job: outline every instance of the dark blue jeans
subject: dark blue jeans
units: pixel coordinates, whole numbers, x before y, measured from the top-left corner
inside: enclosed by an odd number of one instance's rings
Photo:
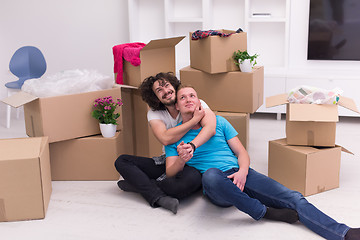
[[[301,193],[289,189],[272,179],[250,168],[243,193],[227,176],[239,170],[237,169],[231,169],[225,172],[215,168],[210,168],[203,175],[202,181],[203,185],[204,193],[210,200],[213,204],[223,207],[233,206],[246,213],[256,220],[260,219],[265,215],[266,207],[281,208],[288,208],[296,210],[299,216],[299,221],[314,232],[327,239],[334,240],[342,240],[350,228],[344,224],[339,223],[322,212],[306,200]]]
[[[150,204],[152,207],[156,207],[156,202],[160,197],[169,196],[179,199],[185,198],[201,188],[201,175],[199,171],[192,167],[185,165],[183,170],[173,177],[166,178],[160,181],[156,181],[166,170],[165,164],[160,165],[156,165],[152,158],[142,157],[130,155],[120,155],[115,162],[115,167],[122,177],[129,183],[138,190],[137,192],[141,194]]]

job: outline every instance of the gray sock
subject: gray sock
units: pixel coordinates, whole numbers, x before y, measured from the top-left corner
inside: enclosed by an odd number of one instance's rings
[[[165,196],[160,198],[155,202],[159,205],[159,206],[169,210],[173,212],[175,215],[177,212],[177,211],[179,203],[178,199],[170,197],[171,196]]]

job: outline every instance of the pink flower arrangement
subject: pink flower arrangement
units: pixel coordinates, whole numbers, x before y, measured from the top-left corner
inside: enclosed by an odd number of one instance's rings
[[[117,121],[116,120],[120,115],[119,113],[115,113],[116,108],[122,106],[123,104],[121,99],[117,98],[115,102],[112,97],[113,96],[107,96],[109,97],[99,98],[95,100],[93,106],[92,117],[98,119],[99,123],[106,124],[113,124],[117,125]]]

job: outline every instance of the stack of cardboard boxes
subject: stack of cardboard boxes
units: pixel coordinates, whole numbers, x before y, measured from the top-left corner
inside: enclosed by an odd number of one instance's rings
[[[205,101],[213,111],[229,120],[238,132],[238,136],[245,148],[248,148],[249,140],[248,130],[249,126],[249,114],[255,112],[263,103],[264,81],[264,68],[256,65],[251,73],[241,72],[234,62],[232,58],[234,52],[240,50],[242,51],[247,50],[247,34],[244,32],[237,33],[229,30],[218,30],[227,34],[233,33],[229,37],[211,36],[197,40],[192,40],[192,33],[190,33],[190,66],[184,68],[180,70],[180,80],[182,84],[192,86],[196,89],[199,98]]]
[[[150,41],[140,52],[141,65],[136,67],[125,61],[124,66],[124,85],[116,85],[111,89],[68,95],[39,98],[23,92],[3,100],[6,103],[15,107],[24,106],[26,132],[29,138],[0,140],[0,221],[13,221],[44,218],[50,199],[52,189],[51,180],[119,180],[119,173],[115,170],[114,163],[117,157],[122,154],[133,154],[150,157],[160,155],[162,151],[162,145],[156,140],[148,126],[146,115],[149,107],[142,100],[138,87],[143,79],[159,72],[175,72],[175,45],[185,37],[173,38]],[[118,109],[120,116],[117,121],[117,134],[111,138],[104,138],[100,135],[99,122],[91,116],[92,107],[95,99],[108,96],[122,99],[123,105]]]
[[[287,100],[287,94],[280,94],[282,95],[273,96],[266,99],[266,107],[272,107],[278,105],[287,104],[286,121],[286,138],[275,140],[269,142],[268,175],[289,188],[300,192],[305,196],[311,195],[339,187],[339,176],[341,155],[341,151],[349,152],[342,147],[335,144],[336,128],[336,123],[338,120],[338,105],[316,104],[301,104],[289,103]],[[341,96],[338,104],[358,113],[354,100]]]
[[[169,38],[163,39],[153,40],[146,44],[147,45],[140,50],[140,56],[141,64],[135,67],[130,63],[125,61],[124,63],[123,76],[124,84],[136,87],[139,87],[144,79],[150,76],[153,76],[160,72],[176,72],[176,65],[175,46],[186,37],[182,36],[180,37]],[[134,154],[140,156],[148,157],[159,156],[163,153],[162,149],[162,145],[154,136],[148,124],[147,119],[148,105],[143,101],[139,90],[134,90],[131,96],[133,120],[132,125],[132,133],[134,137],[133,145],[134,147]]]
[[[112,138],[104,138],[100,135],[99,124],[97,120],[91,117],[92,106],[95,99],[102,97],[111,96],[127,101],[131,92],[130,88],[123,88],[115,87],[111,89],[84,93],[50,97],[38,98],[23,92],[4,100],[9,104],[16,107],[23,105],[24,109],[26,133],[30,138],[0,140],[1,169],[0,178],[0,221],[11,221],[44,218],[51,194],[51,180],[111,180],[118,179],[119,175],[114,168],[114,160],[121,153],[133,153],[133,145],[127,141],[133,137],[124,130],[128,120],[128,115],[132,111],[128,104],[124,104],[124,108],[119,108],[120,116],[118,123],[116,136]]]

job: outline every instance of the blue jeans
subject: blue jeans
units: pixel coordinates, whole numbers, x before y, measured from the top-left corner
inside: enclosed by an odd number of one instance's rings
[[[332,240],[342,240],[349,229],[347,225],[339,223],[322,212],[306,200],[301,193],[289,189],[272,179],[250,168],[248,174],[246,183],[243,193],[227,176],[237,172],[238,168],[228,170],[224,172],[215,168],[210,168],[203,175],[202,181],[204,194],[209,198],[211,202],[218,206],[225,207],[233,206],[246,213],[256,220],[262,219],[266,212],[266,207],[279,208],[288,208],[296,210],[299,217],[299,221],[311,230],[323,237]]]

